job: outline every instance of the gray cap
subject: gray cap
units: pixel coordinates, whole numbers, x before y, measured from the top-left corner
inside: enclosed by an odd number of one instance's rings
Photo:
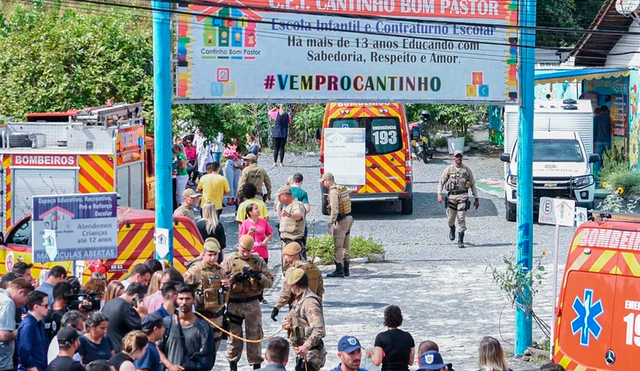
[[[463,152],[460,150],[456,150],[454,153],[454,157],[461,156],[463,156]]]

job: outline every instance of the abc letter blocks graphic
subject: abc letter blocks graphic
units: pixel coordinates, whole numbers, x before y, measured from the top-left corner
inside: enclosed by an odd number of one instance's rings
[[[489,85],[483,84],[483,72],[472,72],[472,84],[466,85],[466,97],[489,97]]]

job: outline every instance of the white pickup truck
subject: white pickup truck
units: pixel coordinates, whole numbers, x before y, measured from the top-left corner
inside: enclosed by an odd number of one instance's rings
[[[592,163],[599,162],[599,154],[590,154],[585,150],[585,146],[578,132],[558,131],[534,131],[533,146],[533,186],[534,214],[538,211],[540,197],[553,197],[571,199],[575,200],[578,206],[593,209],[595,190],[595,181],[592,171]],[[517,164],[517,152],[518,144],[516,141],[511,153],[503,153],[499,158],[508,165],[508,169],[505,178],[505,197],[506,217],[508,221],[516,221],[517,189],[518,185]]]

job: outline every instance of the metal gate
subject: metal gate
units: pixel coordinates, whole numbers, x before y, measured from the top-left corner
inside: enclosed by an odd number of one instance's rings
[[[64,194],[72,194],[77,193],[78,183],[78,171],[75,169],[28,169],[14,168],[12,172],[12,224],[16,222],[25,215],[32,212],[32,196],[41,195]]]

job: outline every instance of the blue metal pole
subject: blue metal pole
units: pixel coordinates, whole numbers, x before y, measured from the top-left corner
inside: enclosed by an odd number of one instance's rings
[[[519,80],[521,105],[518,135],[518,158],[517,165],[518,187],[517,219],[518,227],[517,260],[524,271],[532,270],[533,234],[533,195],[532,172],[533,142],[535,66],[535,29],[520,29],[520,73]],[[524,290],[523,294],[516,299],[519,304],[516,309],[515,354],[521,356],[532,343],[532,319],[530,314],[522,310],[533,304],[531,290]],[[519,24],[524,27],[536,27],[536,0],[524,0],[519,3]]]
[[[173,228],[172,221],[173,207],[172,170],[172,111],[171,54],[171,1],[152,1],[153,35],[154,93],[155,174],[156,178],[155,189],[156,228],[165,228],[169,230],[169,251],[166,255],[156,252],[156,258],[161,259],[168,259],[173,265]]]

